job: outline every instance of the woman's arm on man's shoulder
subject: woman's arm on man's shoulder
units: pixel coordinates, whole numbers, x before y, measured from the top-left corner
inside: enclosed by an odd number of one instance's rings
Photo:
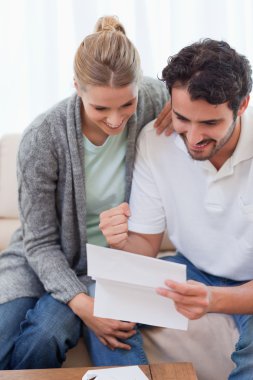
[[[137,114],[138,112],[138,121],[140,126],[143,127],[151,121],[157,119],[154,126],[157,130],[158,134],[164,132],[169,136],[173,131],[171,119],[171,106],[169,93],[164,83],[159,80],[152,78],[144,77],[140,87],[138,105]]]

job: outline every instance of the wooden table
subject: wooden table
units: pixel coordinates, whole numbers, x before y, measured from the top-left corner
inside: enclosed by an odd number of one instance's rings
[[[31,370],[12,370],[0,371],[0,380],[81,380],[86,371],[92,368],[85,367],[80,368],[69,368],[53,369]],[[191,363],[161,363],[157,364],[139,366],[147,376],[149,380],[197,380],[195,372]]]

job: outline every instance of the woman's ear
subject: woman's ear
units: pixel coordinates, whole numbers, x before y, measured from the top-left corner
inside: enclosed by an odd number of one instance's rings
[[[240,105],[237,115],[240,116],[244,113],[248,106],[250,98],[249,94],[248,96],[244,98]]]
[[[73,81],[74,79],[74,85],[76,89],[78,96],[81,97],[81,92],[80,87],[78,83],[74,77]]]

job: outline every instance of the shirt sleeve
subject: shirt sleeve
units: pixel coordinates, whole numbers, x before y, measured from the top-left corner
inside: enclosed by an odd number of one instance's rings
[[[153,175],[148,154],[148,143],[147,136],[149,132],[150,128],[146,128],[142,132],[138,140],[137,151],[134,170],[132,188],[130,199],[130,205],[131,215],[128,226],[130,231],[147,234],[155,234],[162,233],[166,228],[166,223],[165,214],[158,188]],[[150,123],[150,127],[153,128],[152,123]]]

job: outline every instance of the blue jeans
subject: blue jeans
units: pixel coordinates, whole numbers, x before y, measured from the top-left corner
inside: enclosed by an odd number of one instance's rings
[[[143,349],[141,333],[138,326],[137,330],[137,334],[128,340],[126,341],[133,347],[129,352],[121,349],[115,349],[113,352],[102,344],[91,331],[88,330],[88,336],[90,352],[93,361],[95,365],[105,365],[110,361],[112,365],[145,364],[147,363],[147,359]],[[229,380],[248,380],[253,379],[253,315],[232,315],[240,333],[240,338],[232,355],[232,359],[235,363],[236,367],[229,376]],[[190,279],[204,283],[210,286],[235,286],[240,285],[244,282],[239,282],[210,275],[197,269],[195,266],[182,255],[179,253],[175,256],[164,257],[163,260],[184,264],[187,266],[187,279]],[[171,344],[169,341],[168,346]],[[173,346],[171,348],[173,351]]]
[[[229,380],[248,380],[253,379],[253,315],[242,315],[236,314],[232,316],[236,324],[240,334],[239,340],[231,357],[236,366],[229,376]],[[201,282],[209,286],[221,286],[226,287],[237,286],[245,283],[214,276],[201,271],[195,267],[192,263],[179,253],[175,256],[171,256],[163,258],[164,260],[184,264],[187,266],[187,279],[190,279]]]
[[[87,329],[82,322],[72,311],[68,306],[58,301],[48,294],[45,293],[40,299],[32,298],[21,298],[0,305],[0,369],[20,369],[53,368],[61,367],[66,357],[66,352],[77,344],[80,337]],[[122,357],[125,364],[135,364],[140,362],[147,363],[145,354],[142,348],[142,338],[140,332],[130,339],[127,340],[132,347],[131,352],[121,350],[120,354],[107,348],[95,337],[94,333],[90,332],[87,335],[87,347],[94,365],[118,365]]]
[[[82,331],[82,322],[72,311],[68,306],[56,300],[48,294],[44,294],[39,300],[35,298],[21,298],[0,305],[0,369],[24,369],[49,368],[60,367],[65,359],[67,350],[75,346],[77,343]]]
[[[131,345],[131,350],[125,350],[120,348],[112,350],[106,346],[101,343],[91,329],[85,328],[84,333],[85,339],[92,363],[96,366],[104,366],[109,365],[113,366],[124,365],[131,365],[148,364],[148,360],[144,351],[143,346],[142,336],[140,330],[140,325],[137,325],[135,329],[136,329],[136,334],[129,338],[124,340],[124,343]],[[94,298],[95,290],[95,284],[89,288],[89,294]]]

